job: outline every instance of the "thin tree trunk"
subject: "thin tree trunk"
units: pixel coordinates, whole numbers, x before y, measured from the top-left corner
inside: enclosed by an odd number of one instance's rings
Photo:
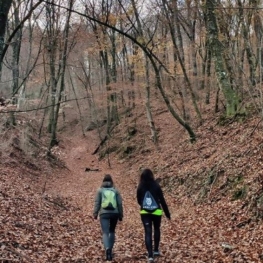
[[[150,100],[150,89],[149,70],[149,65],[147,57],[145,53],[145,68],[146,74],[145,72],[146,80],[146,104],[145,102],[147,116],[151,132],[152,136],[152,139],[154,143],[157,143],[157,134],[154,122],[151,111]],[[144,36],[141,23],[139,17],[136,5],[134,0],[131,0],[135,14],[136,19],[138,26],[139,38],[140,36],[143,40],[144,38]]]
[[[69,31],[70,25],[71,11],[68,11],[67,18],[65,25],[63,36],[63,43],[62,50],[60,54],[60,66],[58,70],[59,73],[58,76],[60,79],[60,87],[57,95],[58,97],[57,103],[55,107],[54,108],[54,119],[52,124],[51,133],[51,139],[50,146],[49,150],[55,145],[58,143],[57,136],[57,128],[58,120],[60,105],[62,98],[62,93],[64,92],[65,88],[65,74],[67,58],[68,48]],[[69,5],[69,10],[71,10],[73,3],[74,0],[70,0]]]
[[[189,134],[190,138],[190,141],[193,142],[196,140],[196,136],[189,124],[182,119],[175,111],[171,104],[169,99],[166,94],[163,88],[160,74],[160,70],[155,61],[155,58],[149,52],[147,48],[145,48],[144,42],[141,46],[146,55],[149,59],[153,67],[155,75],[156,85],[160,92],[168,109],[174,118],[186,129]],[[134,0],[132,0],[132,4],[134,9],[136,18],[137,18],[137,22],[139,29],[140,36],[142,37],[142,41],[144,38],[141,25],[140,24],[140,20],[137,12],[136,4]],[[181,62],[182,63],[181,59],[179,58]],[[140,30],[141,27],[141,32]]]
[[[11,45],[12,47],[13,52],[12,59],[12,72],[13,80],[12,89],[12,93],[13,97],[17,97],[18,92],[19,88],[19,83],[20,75],[19,68],[20,54],[22,35],[22,28],[24,27],[20,27],[15,36],[13,41]],[[20,1],[17,1],[13,2],[14,13],[13,28],[16,28],[20,23],[21,22],[19,16],[19,9]],[[23,98],[25,91],[24,87],[20,92],[20,96],[22,97],[17,99],[19,99]],[[19,5],[17,7],[16,3],[17,4]]]
[[[194,92],[188,76],[187,73],[185,66],[183,53],[180,52],[181,46],[178,46],[176,39],[176,36],[174,30],[174,26],[172,22],[173,20],[172,21],[168,21],[168,24],[170,31],[172,42],[173,43],[174,57],[178,59],[180,65],[182,70],[186,86],[187,89],[189,90],[194,107],[195,110],[200,124],[202,123],[202,118],[201,113],[197,104],[196,100],[196,96]],[[168,2],[166,0],[162,0],[165,13],[168,18],[170,15],[168,8],[171,9],[169,6]],[[177,0],[174,0],[176,5],[177,5]]]
[[[82,114],[81,112],[79,103],[76,92],[74,85],[74,83],[71,75],[70,72],[68,72],[71,85],[75,98],[79,114],[80,124],[81,124],[82,132],[83,136],[85,136],[85,133],[84,128],[82,122],[83,119]]]
[[[146,104],[145,102],[147,116],[151,132],[151,137],[154,143],[157,144],[158,140],[157,132],[156,130],[154,121],[152,115],[150,101],[150,87],[149,70],[149,64],[148,59],[145,55],[145,61],[146,79]]]

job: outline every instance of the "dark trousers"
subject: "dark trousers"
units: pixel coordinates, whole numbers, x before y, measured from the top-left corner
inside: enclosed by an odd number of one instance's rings
[[[153,257],[153,253],[152,236],[152,227],[154,230],[154,251],[158,251],[159,249],[160,238],[161,234],[160,232],[161,220],[162,216],[160,216],[149,214],[142,214],[141,217],[142,222],[144,227],[145,233],[145,243],[148,254],[149,257]]]
[[[118,214],[104,214],[100,216],[100,222],[103,236],[102,234],[102,236],[104,247],[105,249],[109,248],[112,249],[114,245],[115,239],[115,230],[118,220]]]

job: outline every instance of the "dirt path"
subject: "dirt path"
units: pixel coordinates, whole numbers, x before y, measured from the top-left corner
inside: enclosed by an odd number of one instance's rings
[[[103,176],[108,172],[112,175],[116,186],[120,189],[123,198],[124,208],[124,221],[118,224],[116,232],[116,241],[114,249],[114,262],[138,262],[146,262],[146,251],[144,243],[144,235],[135,194],[138,181],[138,169],[145,165],[155,170],[155,177],[170,178],[163,172],[175,164],[179,155],[183,154],[188,161],[192,159],[197,163],[195,148],[182,147],[179,152],[165,150],[176,147],[177,142],[172,141],[173,132],[164,131],[170,135],[169,144],[162,144],[162,149],[145,148],[145,153],[138,151],[136,155],[130,155],[124,160],[120,160],[110,155],[110,168],[107,159],[99,160],[97,155],[92,155],[98,144],[98,139],[96,133],[89,133],[86,137],[76,134],[76,126],[72,127],[72,131],[68,132],[68,137],[64,132],[58,147],[53,148],[64,162],[67,169],[59,167],[50,161],[46,167],[46,160],[37,159],[39,166],[27,161],[14,147],[8,160],[2,160],[0,189],[1,205],[1,216],[0,241],[1,245],[0,258],[20,258],[27,262],[73,263],[104,262],[104,251],[101,240],[101,233],[99,221],[93,219],[92,214],[95,194],[102,181]],[[162,221],[162,232],[160,248],[162,255],[156,262],[177,263],[227,263],[262,262],[263,254],[263,228],[262,221],[250,220],[250,216],[248,209],[241,200],[230,200],[232,193],[214,192],[219,199],[204,198],[200,203],[195,203],[195,198],[187,188],[188,184],[168,184],[162,181],[164,191],[171,214],[171,222],[164,217]],[[190,163],[186,162],[171,168],[171,175],[176,180],[176,174],[185,170]],[[205,188],[199,190],[214,191],[213,184],[209,186],[204,182]],[[195,186],[195,177],[190,175],[191,183]],[[68,200],[56,198],[62,196]],[[140,144],[139,140],[133,143]],[[30,257],[35,260],[26,260]],[[165,152],[163,156],[158,153]],[[92,171],[86,171],[87,167]]]
[[[61,149],[61,156],[69,170],[64,170],[62,174],[58,174],[48,185],[48,191],[53,194],[57,194],[62,196],[71,198],[72,202],[82,208],[79,216],[81,217],[80,224],[81,233],[79,235],[85,236],[89,235],[89,242],[84,243],[84,250],[88,258],[86,262],[104,262],[104,252],[101,240],[101,235],[99,221],[90,219],[92,215],[95,194],[102,181],[104,174],[109,173],[112,175],[116,185],[120,190],[123,197],[124,211],[124,218],[123,222],[119,223],[116,230],[116,240],[114,250],[114,262],[146,262],[146,251],[144,243],[144,234],[135,197],[136,189],[138,178],[136,178],[136,165],[125,170],[126,165],[115,160],[111,160],[112,168],[109,168],[107,160],[100,161],[96,155],[91,154],[97,146],[96,141],[89,138],[78,137],[64,140]],[[255,261],[233,261],[246,253],[248,247],[240,239],[235,237],[242,235],[242,229],[237,228],[229,230],[229,225],[231,222],[231,206],[224,207],[216,203],[212,206],[202,205],[196,206],[189,200],[179,200],[169,192],[165,192],[166,196],[173,220],[169,221],[164,217],[162,223],[162,234],[160,248],[163,256],[154,262],[179,263],[192,263],[216,262],[220,263],[229,262],[257,262]],[[225,253],[221,244],[227,242],[238,247],[237,253]],[[247,240],[254,238],[255,231],[248,234]],[[97,169],[100,171],[85,171],[86,168]],[[80,240],[85,238],[79,237]],[[220,216],[223,213],[224,217]]]
[[[60,158],[64,161],[67,168],[63,172],[63,173],[56,176],[49,185],[48,191],[54,194],[55,193],[62,196],[72,198],[72,201],[85,210],[90,211],[91,207],[91,203],[87,201],[94,193],[99,186],[103,177],[105,173],[109,172],[105,161],[99,161],[97,156],[92,154],[96,146],[95,140],[89,137],[76,136],[71,138],[65,138],[62,143],[60,150]],[[91,169],[90,171],[86,171],[87,169]]]
[[[84,218],[92,215],[94,200],[94,196],[98,187],[102,184],[102,179],[106,173],[110,173],[113,177],[116,186],[120,191],[124,198],[124,218],[123,222],[119,223],[117,227],[117,235],[115,245],[115,262],[139,262],[140,257],[145,258],[145,251],[142,238],[143,231],[141,225],[137,205],[134,201],[136,185],[130,178],[128,174],[125,175],[121,170],[121,166],[116,163],[109,167],[107,160],[98,160],[97,156],[92,154],[97,145],[95,139],[83,137],[64,139],[61,153],[61,157],[69,170],[64,170],[64,173],[58,175],[48,184],[47,189],[48,193],[70,198],[74,204],[82,208]],[[99,220],[94,220],[89,227],[90,231],[100,232]],[[101,242],[100,246],[96,248],[96,252],[100,257],[97,262],[103,262],[104,254]],[[140,239],[140,242],[133,243],[133,238]],[[101,240],[101,236],[97,236],[96,241]],[[87,167],[92,171],[85,171]],[[135,229],[140,229],[140,231],[135,231]],[[135,256],[132,251],[136,251]]]

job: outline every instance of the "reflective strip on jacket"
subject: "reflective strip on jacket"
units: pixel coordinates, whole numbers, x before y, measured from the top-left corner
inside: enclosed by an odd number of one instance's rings
[[[151,214],[159,216],[162,216],[163,211],[161,210],[163,209],[157,209],[153,212],[149,212],[145,210],[140,210],[140,214]]]

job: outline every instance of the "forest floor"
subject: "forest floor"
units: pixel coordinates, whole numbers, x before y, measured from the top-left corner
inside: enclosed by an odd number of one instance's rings
[[[152,169],[161,182],[171,214],[171,221],[163,217],[162,224],[162,233],[160,249],[162,256],[156,262],[184,263],[259,262],[263,262],[262,191],[263,140],[261,119],[254,117],[240,121],[232,121],[223,126],[218,125],[218,116],[207,116],[201,126],[196,125],[197,143],[191,144],[185,131],[171,117],[166,110],[156,108],[155,119],[159,134],[159,146],[153,145],[145,118],[137,126],[137,133],[127,140],[121,140],[133,124],[129,121],[115,129],[115,135],[106,146],[113,148],[117,145],[134,150],[125,155],[121,152],[115,152],[100,158],[98,154],[92,154],[100,142],[96,131],[89,131],[83,136],[77,124],[71,125],[59,135],[60,143],[54,149],[54,159],[47,160],[41,153],[44,147],[38,146],[38,155],[28,155],[29,149],[25,150],[21,145],[22,135],[17,127],[8,145],[2,144],[0,168],[0,263],[19,262],[30,262],[39,263],[50,262],[76,263],[105,261],[99,221],[93,219],[92,214],[95,194],[105,174],[110,173],[123,198],[124,218],[117,226],[113,262],[146,262],[146,251],[144,243],[144,234],[140,218],[138,205],[136,201],[136,189],[141,168],[146,167]],[[10,135],[10,130],[3,134],[3,140]],[[33,136],[30,141],[37,141]]]

